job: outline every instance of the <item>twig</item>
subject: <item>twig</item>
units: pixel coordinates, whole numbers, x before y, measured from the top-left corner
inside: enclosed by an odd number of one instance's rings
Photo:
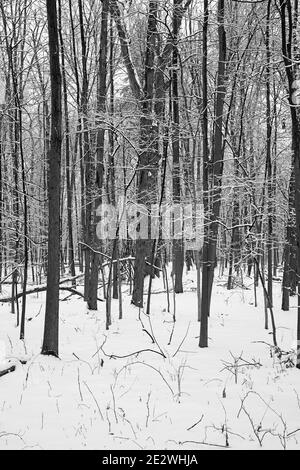
[[[229,448],[228,446],[220,444],[208,443],[204,441],[197,441],[191,440],[188,440],[184,441],[179,441],[178,444],[180,444],[178,445],[189,444],[207,445],[208,446],[219,447],[227,449]]]
[[[172,357],[175,357],[178,352],[179,351],[187,336],[189,331],[191,321],[190,323],[189,321],[188,327],[186,333],[183,338],[181,342],[175,352]]]
[[[119,371],[115,382],[116,385],[116,382],[120,373],[125,369],[131,366],[136,364],[140,364],[150,368],[155,371],[160,375],[162,379],[165,383],[173,396],[174,396],[174,392],[171,387],[162,374],[159,370],[151,365],[140,361],[136,361],[129,364],[124,365]]]
[[[144,328],[143,328],[142,332],[143,331],[150,337],[153,344],[155,344],[155,341],[151,334]]]
[[[104,419],[104,418],[99,405],[93,393],[85,381],[83,382],[86,387],[94,400],[98,409],[100,415],[103,421]]]
[[[77,378],[79,391],[80,395],[81,401],[83,401],[83,398],[81,389],[80,378],[80,374],[79,367],[76,369],[78,370],[78,374]]]
[[[120,356],[119,355],[111,354],[107,354],[101,347],[101,349],[106,357],[110,357],[112,359],[121,359],[126,358],[137,355],[144,352],[152,352],[166,358],[166,357],[162,352],[153,350],[154,349],[145,349],[139,350],[129,354]]]
[[[195,423],[191,426],[188,428],[187,427],[187,431],[191,430],[192,429],[196,426],[201,422],[202,422],[204,415],[203,413],[201,417],[196,423]]]
[[[110,385],[110,387],[113,399],[113,408],[116,424],[118,424],[118,420],[116,412],[116,408],[115,397],[112,385]]]

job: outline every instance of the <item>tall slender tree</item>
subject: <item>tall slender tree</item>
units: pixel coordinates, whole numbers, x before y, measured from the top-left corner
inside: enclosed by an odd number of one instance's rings
[[[203,272],[202,279],[202,295],[200,336],[199,347],[208,347],[208,320],[210,308],[212,288],[216,258],[217,239],[219,226],[218,219],[220,214],[224,151],[222,130],[223,124],[223,114],[226,90],[225,79],[226,51],[226,37],[224,23],[225,10],[224,9],[224,0],[218,0],[217,8],[218,30],[218,40],[219,50],[217,80],[214,116],[214,129],[212,153],[212,157],[210,163],[212,167],[212,173],[211,177],[212,183],[211,206],[209,214],[205,214],[208,219],[208,226],[205,231],[204,240]]]
[[[49,47],[51,88],[51,135],[50,148],[48,154],[48,198],[49,202],[48,235],[48,258],[46,304],[44,334],[42,349],[42,354],[51,355],[58,357],[59,349],[58,339],[59,333],[59,292],[60,260],[60,197],[61,163],[62,127],[62,84],[59,51],[59,40],[57,14],[57,4],[56,0],[47,0],[47,16]]]

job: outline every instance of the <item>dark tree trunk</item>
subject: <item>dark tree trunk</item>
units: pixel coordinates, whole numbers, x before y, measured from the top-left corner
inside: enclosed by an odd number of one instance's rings
[[[203,96],[202,124],[203,140],[203,191],[204,221],[204,241],[202,255],[202,272],[201,307],[198,306],[198,312],[201,311],[201,324],[202,338],[198,345],[202,347],[207,347],[208,327],[208,311],[209,313],[208,296],[209,289],[208,282],[208,255],[209,229],[208,218],[210,201],[209,200],[209,154],[208,131],[208,75],[207,71],[208,59],[208,31],[209,9],[208,0],[204,0],[203,45],[202,68]]]
[[[98,79],[97,102],[97,111],[99,115],[98,121],[99,129],[97,133],[97,145],[96,154],[97,158],[96,167],[96,177],[95,186],[94,186],[98,196],[95,201],[94,213],[97,208],[102,202],[102,195],[104,171],[104,149],[105,129],[102,116],[106,110],[106,90],[107,68],[107,63],[108,35],[107,30],[109,5],[108,0],[102,0],[101,29],[99,60]],[[99,269],[99,255],[92,251],[91,258],[91,267],[87,300],[89,310],[97,310],[98,271]],[[99,241],[97,239],[95,230],[92,231],[92,242],[95,248],[99,245]],[[108,295],[110,295],[110,286],[108,286]]]
[[[75,270],[74,247],[73,234],[72,211],[72,198],[73,200],[72,191],[70,163],[70,127],[69,123],[68,100],[68,95],[66,75],[65,64],[65,58],[64,43],[62,33],[61,4],[61,0],[58,1],[59,22],[59,32],[61,52],[62,72],[63,98],[64,106],[65,128],[65,142],[66,172],[66,180],[67,202],[67,216],[68,238],[68,257],[69,271],[72,277],[75,277]],[[75,278],[72,282],[74,287],[76,285]]]
[[[146,47],[145,68],[144,72],[145,76],[145,82],[141,106],[142,110],[142,115],[140,123],[141,137],[141,147],[142,151],[139,164],[138,177],[138,203],[147,207],[150,213],[151,204],[155,203],[157,199],[156,193],[157,181],[158,151],[158,131],[157,126],[153,124],[153,119],[151,115],[153,110],[154,84],[154,68],[155,46],[157,33],[156,29],[157,19],[157,10],[158,4],[157,0],[151,0],[149,4],[149,10]],[[147,239],[137,239],[136,244],[136,254],[134,268],[134,282],[132,298],[132,303],[137,306],[142,307],[143,303],[144,278],[145,270],[145,260],[151,251],[151,242]]]
[[[61,163],[62,123],[61,82],[61,76],[59,54],[59,43],[57,19],[57,11],[56,0],[47,0],[47,14],[49,45],[51,87],[51,136],[50,149],[48,155],[48,188],[49,210],[48,241],[48,258],[47,281],[46,304],[44,335],[42,349],[42,354],[58,356],[59,311],[59,277],[60,255],[60,197]]]
[[[181,186],[180,182],[181,178],[180,163],[180,136],[178,82],[178,68],[179,64],[178,55],[178,45],[177,45],[179,29],[178,10],[180,3],[178,0],[174,0],[173,27],[173,39],[172,72],[171,76],[172,84],[172,105],[173,123],[172,142],[173,164],[173,203],[176,209],[179,209],[181,198]],[[173,273],[175,278],[174,287],[175,293],[182,293],[183,289],[182,278],[184,262],[183,227],[182,224],[184,222],[179,220],[180,224],[179,233],[173,233]],[[180,213],[174,214],[174,218],[178,217],[181,218]],[[175,227],[175,220],[174,222],[174,229]]]
[[[282,52],[289,89],[289,98],[292,126],[292,145],[294,169],[295,187],[294,195],[295,197],[295,212],[296,234],[296,256],[297,266],[296,264],[298,305],[297,314],[298,318],[297,329],[297,358],[296,367],[300,370],[300,283],[299,279],[300,273],[300,121],[299,110],[293,101],[294,87],[294,80],[299,78],[299,67],[298,63],[300,54],[297,42],[297,35],[293,28],[298,26],[296,21],[293,26],[293,20],[292,5],[290,0],[280,0],[281,23],[282,45]],[[295,16],[298,17],[298,2],[295,2]],[[297,59],[297,63],[293,63],[294,59]],[[291,45],[291,39],[295,42]]]
[[[266,71],[266,98],[267,106],[266,110],[267,130],[266,138],[267,138],[266,170],[267,184],[267,193],[268,201],[267,205],[268,213],[267,224],[268,222],[267,243],[268,275],[267,285],[268,297],[268,301],[272,304],[268,307],[273,307],[273,281],[272,283],[273,275],[273,195],[272,172],[271,149],[272,126],[271,113],[270,68],[271,53],[270,50],[270,14],[271,0],[268,0],[267,9],[266,41],[267,64]]]
[[[82,0],[78,0],[80,34],[82,73],[82,82],[80,108],[82,115],[80,122],[82,137],[80,135],[80,144],[81,153],[80,157],[81,167],[82,212],[82,224],[84,231],[84,239],[87,246],[91,247],[93,238],[92,233],[92,192],[94,185],[94,178],[93,157],[91,153],[88,117],[89,84],[87,66],[87,43],[85,35],[84,22],[84,5]],[[93,255],[88,247],[84,252],[84,267],[85,271],[84,284],[84,298],[88,303],[89,299],[91,272],[91,261]]]
[[[295,215],[295,179],[294,162],[293,160],[289,186],[289,192],[288,215],[286,231],[286,240],[284,250],[284,267],[282,285],[282,310],[287,311],[289,310],[289,299],[290,295],[295,294],[296,282],[296,238]]]
[[[203,264],[202,287],[202,298],[201,315],[200,336],[199,347],[208,347],[208,319],[210,311],[211,296],[216,260],[216,254],[218,230],[218,221],[220,210],[223,167],[223,156],[224,152],[222,131],[223,119],[223,113],[226,90],[225,83],[226,40],[224,24],[224,0],[218,0],[218,26],[219,52],[217,82],[217,89],[215,105],[215,114],[212,161],[212,200],[211,204],[212,208],[211,213],[208,218],[208,228],[206,228],[204,235],[204,249]]]

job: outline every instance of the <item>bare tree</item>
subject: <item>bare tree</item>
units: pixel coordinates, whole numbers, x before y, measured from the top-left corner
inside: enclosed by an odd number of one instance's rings
[[[59,293],[60,261],[60,207],[61,155],[62,133],[62,84],[59,53],[59,42],[56,0],[47,0],[47,18],[49,45],[50,67],[51,89],[51,137],[50,148],[48,154],[48,187],[49,209],[48,234],[48,258],[47,281],[46,304],[44,334],[42,349],[42,354],[49,355],[58,356],[59,313]]]

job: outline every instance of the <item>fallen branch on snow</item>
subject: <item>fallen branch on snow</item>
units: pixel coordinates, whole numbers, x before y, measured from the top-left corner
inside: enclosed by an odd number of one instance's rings
[[[61,284],[65,283],[66,282],[70,282],[75,279],[79,277],[83,276],[83,274],[81,274],[74,277],[64,279],[60,281],[60,285],[59,290],[66,291],[67,291],[74,295],[79,295],[80,297],[84,297],[84,295],[79,291],[72,287],[65,286],[61,286]],[[37,286],[27,290],[24,295],[28,295],[40,292],[46,291],[47,287],[47,285],[40,285],[42,286]],[[10,297],[2,297],[4,298],[0,298],[0,303],[3,302],[1,303],[11,302],[12,298]],[[23,292],[21,292],[17,294],[16,298],[20,298],[23,296]],[[99,298],[96,299],[99,301],[103,301],[103,299]]]
[[[0,372],[0,377],[1,377],[14,371],[15,371],[16,367],[17,366],[10,366],[10,367],[1,371]]]

